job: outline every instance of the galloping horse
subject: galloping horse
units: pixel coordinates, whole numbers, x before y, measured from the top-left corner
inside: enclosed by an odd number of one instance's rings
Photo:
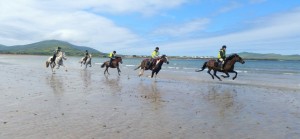
[[[152,70],[151,78],[153,78],[154,72],[155,74],[155,79],[157,75],[159,71],[160,71],[163,64],[164,63],[170,64],[169,63],[168,59],[166,55],[162,55],[161,57],[155,60],[154,59],[153,66],[149,67],[148,65],[149,59],[144,59],[138,67],[134,69],[137,70],[139,67],[140,69],[139,77],[140,76],[142,76],[145,70]]]
[[[55,69],[59,69],[60,66],[62,66],[66,69],[64,70],[67,71],[67,67],[65,65],[64,67],[63,60],[63,59],[66,60],[68,59],[65,57],[65,53],[61,52],[59,52],[56,57],[55,61],[51,63],[52,58],[53,58],[52,56],[48,58],[48,60],[46,62],[46,66],[48,69],[49,65],[50,65],[52,72],[55,73],[55,70],[54,69],[57,64],[57,68]]]
[[[93,66],[91,64],[92,55],[90,54],[89,54],[84,64],[84,58],[86,57],[82,57],[80,61],[78,62],[81,63],[81,68],[83,63],[85,66],[85,70],[87,67],[87,65],[91,65],[89,67]]]
[[[196,72],[198,72],[203,71],[207,66],[208,70],[207,73],[211,75],[212,79],[214,79],[214,76],[218,78],[221,82],[222,81],[216,74],[218,71],[221,72],[225,73],[228,76],[220,75],[224,78],[226,78],[230,77],[228,73],[235,73],[235,75],[232,79],[234,80],[237,76],[237,72],[235,71],[234,70],[234,64],[237,62],[244,64],[245,62],[240,56],[236,54],[233,54],[228,57],[227,57],[225,61],[223,70],[218,66],[218,62],[217,61],[212,59],[204,63],[202,69],[200,70],[196,70]],[[214,73],[213,75],[209,72],[212,70],[214,71]]]
[[[101,66],[101,68],[105,68],[103,67],[106,66],[106,68],[104,72],[105,75],[106,71],[109,75],[108,69],[109,67],[112,68],[117,68],[118,72],[119,76],[120,75],[120,71],[121,72],[119,68],[119,61],[122,65],[122,58],[120,57],[114,57],[116,58],[112,61],[112,65],[111,66],[109,62],[111,61],[108,61],[104,62]]]

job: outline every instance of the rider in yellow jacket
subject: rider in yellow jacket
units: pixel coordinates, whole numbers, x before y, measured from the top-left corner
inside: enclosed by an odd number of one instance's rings
[[[150,61],[149,68],[152,67],[154,59],[159,58],[159,47],[156,47],[154,51],[152,52]]]
[[[109,54],[110,61],[109,65],[111,66],[112,65],[112,61],[115,59],[116,51],[114,51]]]
[[[221,64],[221,70],[223,70],[224,63],[226,58],[226,45],[223,45],[218,54],[218,60]]]

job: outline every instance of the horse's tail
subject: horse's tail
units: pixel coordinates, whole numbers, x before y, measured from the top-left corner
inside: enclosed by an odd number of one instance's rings
[[[46,62],[46,68],[48,68],[50,63],[47,61]]]
[[[206,61],[203,65],[201,70],[196,70],[196,72],[199,72],[204,70],[207,66],[207,62]]]
[[[142,66],[140,64],[138,67],[133,70],[136,70]]]
[[[104,62],[101,66],[101,68],[104,68],[106,62]]]

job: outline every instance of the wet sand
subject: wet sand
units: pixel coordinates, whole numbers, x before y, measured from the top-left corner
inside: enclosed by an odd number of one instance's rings
[[[296,85],[278,85],[278,82],[264,83],[257,81],[246,82],[242,74],[234,81],[227,79],[221,82],[210,78],[207,73],[168,73],[162,70],[156,80],[145,77],[151,73],[146,71],[145,76],[140,78],[136,75],[138,71],[133,71],[131,67],[121,67],[121,76],[117,75],[116,69],[109,69],[111,75],[104,76],[99,64],[85,70],[76,62],[66,61],[68,73],[60,69],[53,75],[50,70],[45,68],[44,62],[47,57],[37,56],[1,56],[0,61],[0,90],[0,138],[6,139],[29,139],[83,138],[90,139],[94,138],[151,139],[181,138],[186,139],[262,139],[300,139],[300,87]],[[26,59],[37,59],[32,63]],[[8,57],[13,60],[5,59]]]

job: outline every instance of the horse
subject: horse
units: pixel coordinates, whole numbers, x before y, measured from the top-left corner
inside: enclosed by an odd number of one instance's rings
[[[52,72],[53,73],[55,73],[55,69],[54,69],[57,64],[56,70],[57,68],[58,70],[60,66],[62,66],[66,69],[65,70],[67,73],[67,68],[68,67],[64,66],[63,61],[63,60],[67,60],[66,56],[65,58],[65,53],[63,52],[59,52],[56,57],[55,61],[51,63],[53,57],[52,56],[47,59],[46,63],[46,67],[47,69],[50,65]]]
[[[119,68],[119,63],[123,64],[122,63],[122,58],[120,57],[114,57],[116,58],[112,61],[112,65],[110,65],[110,61],[108,61],[104,62],[101,66],[101,68],[104,68],[106,65],[106,69],[104,70],[104,74],[107,72],[109,74],[108,70],[109,66],[111,68],[117,68],[118,72],[119,76],[120,75],[120,71],[121,72]]]
[[[159,71],[160,71],[163,64],[164,63],[165,63],[169,64],[168,57],[166,55],[162,55],[160,58],[156,59],[154,59],[153,64],[150,68],[148,65],[148,62],[150,62],[149,59],[146,59],[142,60],[141,64],[136,68],[133,70],[137,70],[139,67],[140,69],[139,77],[142,76],[145,70],[152,70],[151,78],[153,78],[153,77],[155,73],[155,79],[157,75]]]
[[[93,66],[91,64],[92,56],[90,53],[87,57],[87,59],[86,59],[84,63],[85,56],[84,58],[83,56],[79,62],[80,64],[81,62],[81,68],[83,63],[85,66],[85,70],[89,64],[89,67]]]
[[[203,71],[207,66],[208,70],[207,73],[211,75],[212,79],[214,79],[214,76],[218,78],[220,82],[221,81],[223,81],[217,75],[216,73],[218,72],[222,72],[226,74],[226,76],[222,75],[220,75],[224,78],[228,78],[230,77],[228,73],[235,73],[235,75],[232,79],[234,80],[237,76],[237,72],[235,71],[234,70],[234,66],[236,62],[238,62],[242,64],[246,63],[245,62],[238,54],[233,54],[226,58],[223,68],[224,66],[223,70],[220,69],[222,68],[217,65],[219,65],[217,61],[212,59],[204,63],[201,70],[196,70],[196,72],[198,72]],[[209,72],[212,70],[214,71],[214,73],[213,75]]]

